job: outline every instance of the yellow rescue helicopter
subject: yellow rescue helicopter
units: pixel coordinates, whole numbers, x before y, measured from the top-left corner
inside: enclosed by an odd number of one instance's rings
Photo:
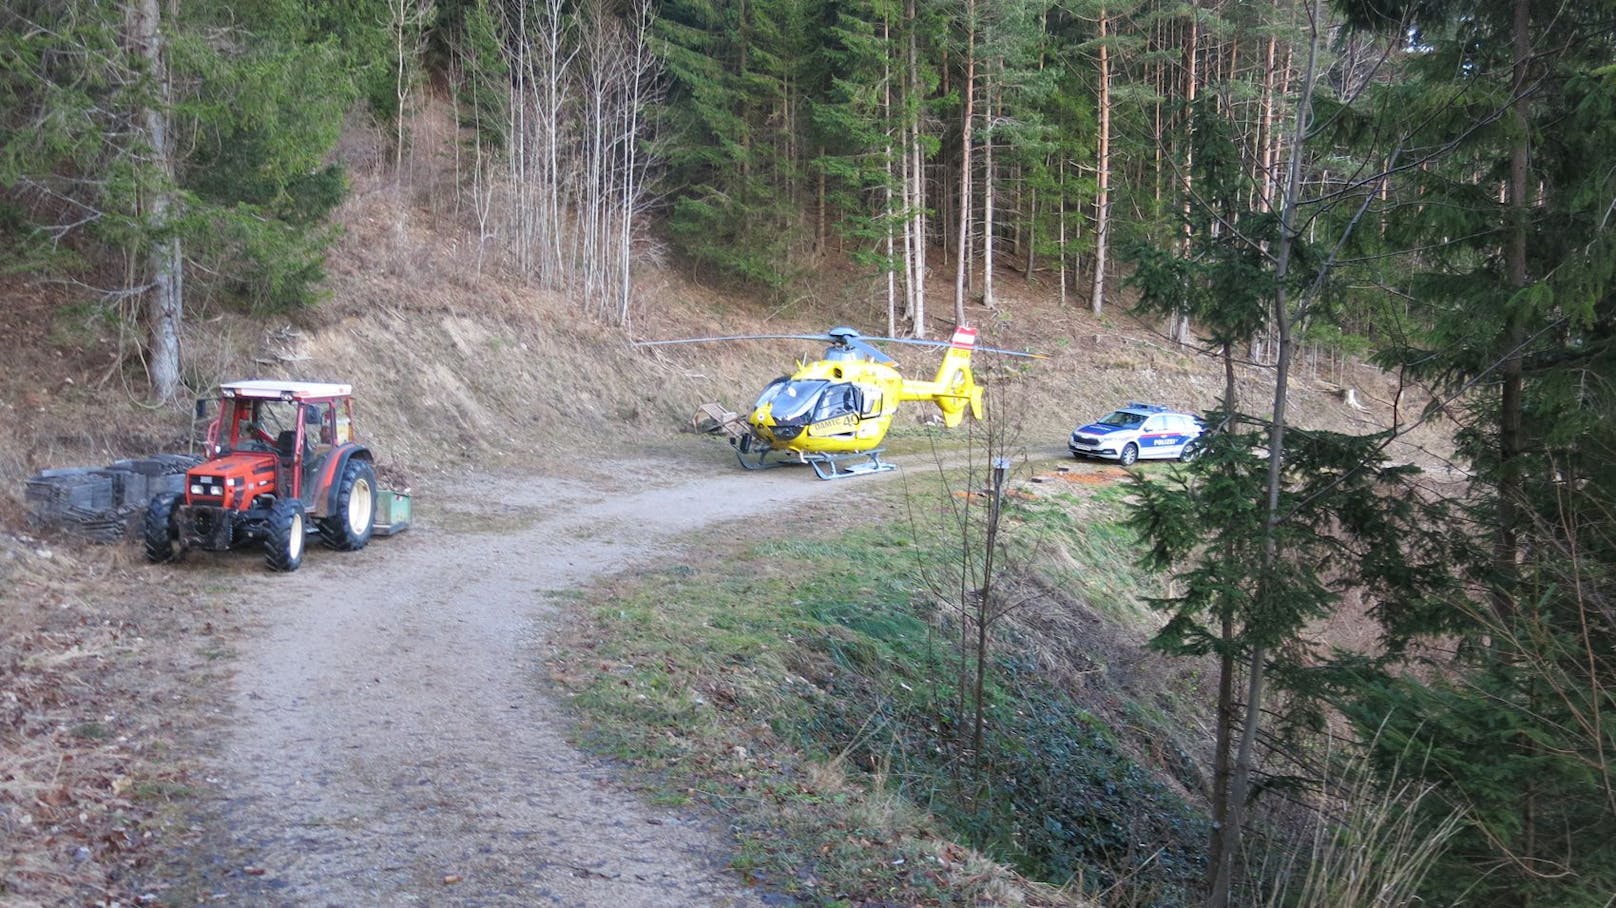
[[[984,388],[975,381],[970,365],[973,351],[1042,358],[1037,354],[976,346],[977,329],[961,324],[948,341],[865,336],[850,327],[837,327],[822,335],[748,335],[637,342],[641,346],[766,339],[818,340],[829,343],[821,360],[799,362],[795,371],[772,381],[762,391],[748,416],[743,417],[715,403],[704,404],[691,420],[698,430],[726,437],[744,468],[755,469],[787,463],[808,463],[822,480],[896,469],[881,459],[881,445],[902,401],[931,401],[940,409],[944,426],[957,427],[968,413],[982,419]],[[870,341],[946,348],[941,365],[932,381],[903,379],[891,358],[872,345]]]

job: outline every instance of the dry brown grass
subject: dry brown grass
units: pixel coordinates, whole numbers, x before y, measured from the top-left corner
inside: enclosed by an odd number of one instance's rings
[[[153,892],[135,888],[153,854],[190,834],[182,810],[200,734],[206,733],[231,636],[237,632],[228,605],[202,605],[190,577],[145,569],[122,547],[84,548],[70,541],[36,536],[0,535],[0,844],[0,901],[9,904],[128,904]]]

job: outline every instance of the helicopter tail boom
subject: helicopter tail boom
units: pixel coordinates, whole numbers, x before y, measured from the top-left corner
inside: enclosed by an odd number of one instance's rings
[[[977,419],[982,418],[983,388],[975,382],[970,363],[977,333],[975,327],[963,326],[956,327],[934,380],[930,382],[904,381],[903,398],[907,400],[929,400],[935,403],[941,411],[945,427],[954,428],[961,423],[967,410]]]

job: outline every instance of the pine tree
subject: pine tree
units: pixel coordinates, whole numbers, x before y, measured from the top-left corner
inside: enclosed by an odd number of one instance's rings
[[[1432,883],[1446,892],[1464,891],[1481,904],[1602,904],[1616,887],[1616,803],[1609,722],[1616,616],[1602,605],[1612,562],[1609,448],[1611,310],[1616,237],[1610,215],[1616,83],[1609,74],[1616,6],[1605,2],[1552,11],[1518,0],[1498,0],[1440,10],[1415,7],[1408,81],[1375,86],[1361,107],[1363,136],[1394,120],[1420,126],[1407,145],[1423,154],[1396,180],[1377,214],[1383,246],[1407,250],[1382,277],[1409,303],[1408,337],[1388,350],[1384,361],[1422,376],[1458,402],[1460,450],[1475,474],[1469,537],[1476,545],[1466,576],[1480,592],[1453,607],[1466,621],[1448,630],[1463,643],[1448,680],[1427,683],[1399,672],[1381,677],[1352,713],[1366,724],[1390,716],[1384,746],[1420,755],[1423,769],[1447,800],[1468,810],[1465,829]],[[1385,8],[1349,7],[1360,24],[1386,27]]]
[[[0,93],[8,100],[0,111],[0,197],[8,211],[4,240],[24,261],[101,286],[108,309],[122,313],[119,301],[150,288],[148,314],[150,380],[159,399],[180,397],[184,288],[210,290],[255,306],[287,307],[312,301],[327,237],[320,224],[345,191],[341,171],[325,164],[353,90],[334,52],[309,37],[293,3],[261,4],[249,16],[208,3],[188,4],[178,18],[151,3],[113,4],[74,3],[11,3],[0,15],[0,51],[16,63],[0,75]],[[142,268],[118,275],[121,263],[139,261]]]
[[[773,288],[784,287],[805,244],[799,204],[806,159],[801,66],[811,58],[805,0],[752,0],[748,2],[673,1],[664,5],[656,26],[658,51],[671,83],[663,126],[670,138],[665,192],[670,201],[669,231],[679,250],[693,262],[712,269],[715,274]]]
[[[899,266],[887,254],[885,241],[903,214],[891,197],[895,179],[899,118],[894,101],[894,84],[902,75],[894,65],[904,38],[898,30],[901,8],[890,0],[841,5],[835,9],[835,20],[824,27],[816,66],[826,84],[822,95],[810,103],[816,145],[823,150],[813,163],[827,182],[823,203],[834,216],[837,232],[852,244],[852,259],[890,272]]]

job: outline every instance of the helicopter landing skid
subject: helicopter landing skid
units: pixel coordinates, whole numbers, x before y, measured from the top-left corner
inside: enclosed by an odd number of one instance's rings
[[[737,458],[742,467],[748,470],[759,470],[779,466],[790,461],[766,459],[773,449],[766,447],[758,447],[748,450],[746,445],[740,444],[734,444]]]
[[[880,448],[870,451],[833,455],[823,454],[805,455],[803,459],[812,466],[817,476],[822,480],[827,480],[887,471],[897,469],[896,465],[880,460]]]

